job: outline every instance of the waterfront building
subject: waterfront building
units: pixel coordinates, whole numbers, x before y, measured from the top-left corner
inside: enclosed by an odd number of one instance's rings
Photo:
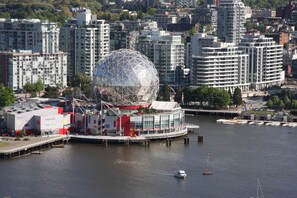
[[[272,38],[268,38],[263,35],[247,35],[243,37],[239,45],[239,49],[245,53],[249,55],[248,77],[250,82],[252,86],[251,88],[257,90],[269,87],[276,85],[281,85],[284,80],[284,71],[282,71],[283,63],[283,46],[275,43]]]
[[[41,53],[46,54],[55,53],[59,51],[59,29],[56,23],[45,20],[33,19],[5,19],[1,18],[0,21],[0,51],[15,50],[32,50],[33,53]]]
[[[239,87],[243,92],[249,91],[249,85],[247,73],[248,67],[248,55],[243,53],[232,43],[227,43],[215,42],[212,47],[202,47],[197,55],[192,55],[191,80],[191,84],[194,86],[205,86],[221,88],[233,92],[235,88]]]
[[[218,15],[217,34],[219,39],[223,42],[233,43],[237,44],[240,42],[240,38],[244,35],[245,29],[244,25],[245,23],[245,7],[241,0],[221,0],[219,5],[218,8]]]
[[[35,52],[34,54],[31,50],[21,50],[19,51],[5,51],[0,52],[0,70],[2,71],[0,74],[0,82],[9,87],[15,91],[24,89],[22,88],[27,82],[34,83],[41,80],[45,86],[55,86],[59,85],[63,87],[67,86],[67,54],[63,52],[59,51],[53,53],[45,54]]]
[[[28,135],[31,134],[39,134],[43,135],[56,134],[65,135],[70,128],[71,118],[71,113],[63,113],[63,108],[59,107],[56,107],[44,104],[38,104],[30,102],[25,103],[17,104],[13,106],[6,107],[4,110],[4,121],[7,129],[12,135],[16,135],[22,131]]]
[[[92,112],[88,113],[88,127],[86,130],[94,134],[118,136],[129,136],[136,137],[141,136],[150,139],[156,139],[180,136],[187,133],[187,129],[185,126],[184,112],[179,105],[175,102],[156,101],[157,94],[159,89],[159,77],[153,63],[147,57],[136,51],[124,49],[112,52],[109,56],[99,62],[93,77],[95,93],[99,95],[99,100],[101,103],[101,109],[100,113]]]
[[[155,65],[158,72],[161,84],[167,83],[172,84],[178,84],[177,79],[178,78],[177,71],[178,67],[184,68],[184,45],[182,41],[181,35],[175,35],[168,32],[157,29],[152,29],[148,30],[143,30],[139,38],[136,49],[147,56]]]
[[[90,10],[88,9],[84,11],[77,14],[76,19],[70,19],[61,27],[60,32],[60,49],[63,51],[68,53],[68,78],[71,79],[75,74],[83,73],[91,76],[95,67],[95,64],[101,59],[108,55],[110,51],[110,33],[109,24],[106,23],[105,20],[97,20],[97,15],[92,15]]]
[[[201,52],[202,47],[209,47],[213,46],[213,42],[217,42],[217,37],[211,36],[204,33],[196,33],[196,34],[192,36],[189,38],[189,42],[187,42],[186,49],[187,53],[186,54],[186,66],[188,66],[188,68],[192,69],[192,55],[197,56],[202,53]]]

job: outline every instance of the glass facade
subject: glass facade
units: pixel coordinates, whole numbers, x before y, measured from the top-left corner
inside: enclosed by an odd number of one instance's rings
[[[163,114],[148,115],[136,116],[131,116],[130,121],[130,127],[131,129],[135,129],[140,132],[138,133],[141,135],[154,134],[167,133],[176,131],[180,130],[180,128],[185,122],[184,116],[184,112],[182,111],[177,111],[179,112],[175,112]]]

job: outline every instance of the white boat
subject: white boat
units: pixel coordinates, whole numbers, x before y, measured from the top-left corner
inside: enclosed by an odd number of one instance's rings
[[[265,123],[261,121],[260,122],[256,122],[256,125],[263,125]]]
[[[175,170],[174,175],[175,177],[185,179],[187,175],[185,171],[181,169],[176,171]]]

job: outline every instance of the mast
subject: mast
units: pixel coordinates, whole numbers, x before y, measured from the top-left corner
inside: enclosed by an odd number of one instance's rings
[[[259,178],[258,177],[257,184],[257,198],[261,198],[259,196],[259,191],[261,193],[261,197],[264,198],[264,196],[261,186]]]

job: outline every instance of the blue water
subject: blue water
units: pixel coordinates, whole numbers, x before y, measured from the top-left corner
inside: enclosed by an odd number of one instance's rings
[[[121,145],[110,145],[106,147],[102,145],[71,143],[62,148],[55,148],[47,151],[40,155],[32,155],[12,160],[0,160],[0,197],[8,196],[12,198],[23,197],[121,197],[126,198],[153,197],[164,197],[233,198],[256,197],[257,181],[259,177],[262,188],[265,197],[274,198],[297,198],[297,128],[245,125],[229,125],[217,124],[214,117],[187,117],[187,122],[195,123],[200,125],[199,134],[204,136],[204,143],[198,143],[196,134],[189,134],[190,144],[184,146],[182,138],[172,141],[171,146],[167,147],[165,142],[161,141],[153,142],[147,147],[136,145],[125,146]],[[174,171],[180,168],[185,169],[188,175],[187,179],[183,180],[173,177]],[[206,166],[206,159],[209,152],[209,168],[214,174],[210,176],[203,176],[202,174]]]

